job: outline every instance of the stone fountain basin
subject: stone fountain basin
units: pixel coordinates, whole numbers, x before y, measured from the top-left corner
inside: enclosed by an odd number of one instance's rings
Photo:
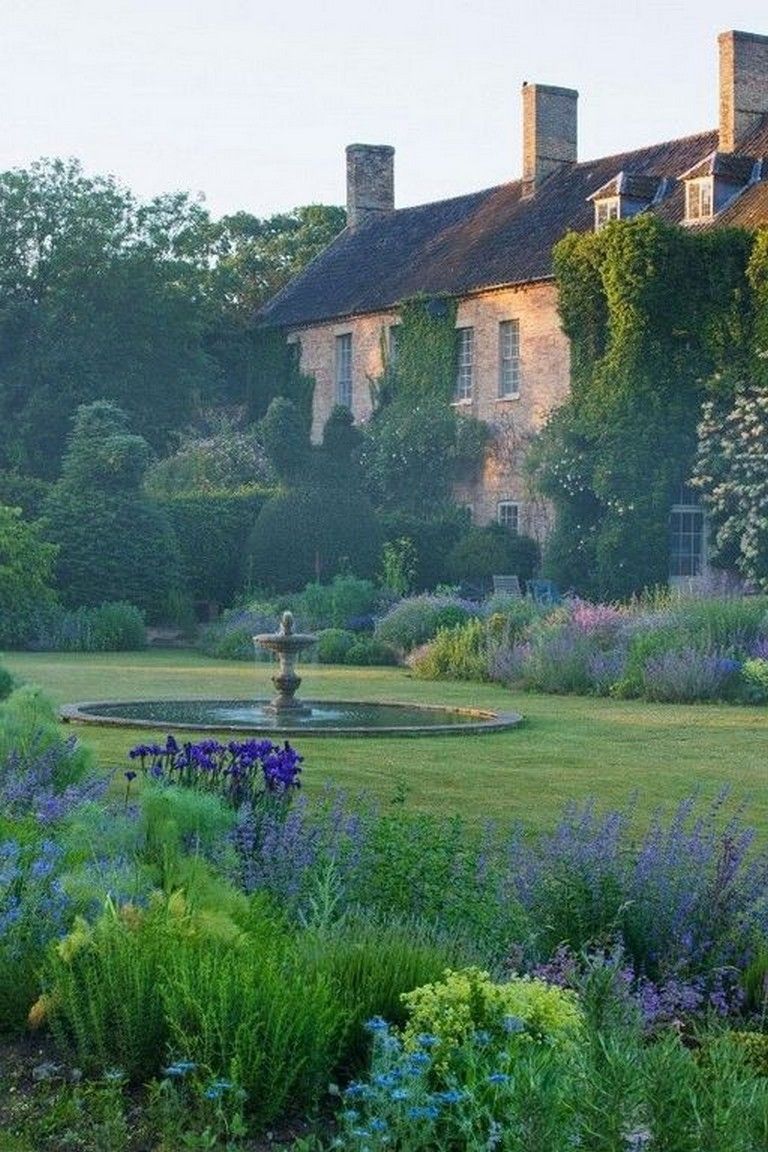
[[[294,735],[334,737],[466,735],[509,730],[523,722],[519,713],[486,709],[357,701],[301,700],[307,712],[297,716],[291,712],[269,713],[267,700],[188,700],[82,702],[61,707],[60,718],[67,722],[141,728],[220,732],[225,731],[287,736]]]

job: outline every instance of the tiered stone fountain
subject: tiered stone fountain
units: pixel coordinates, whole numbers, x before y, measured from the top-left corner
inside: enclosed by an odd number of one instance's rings
[[[301,683],[301,678],[295,673],[295,666],[298,654],[316,643],[317,637],[311,634],[294,632],[294,618],[290,610],[282,614],[280,628],[276,633],[258,634],[253,637],[255,644],[276,654],[279,662],[278,672],[272,677],[272,681],[279,694],[265,706],[265,711],[275,715],[289,715],[294,717],[311,713],[311,709],[296,700],[295,695]]]
[[[168,700],[82,703],[63,707],[59,713],[65,721],[171,730],[239,731],[320,736],[344,735],[357,736],[465,734],[508,729],[520,723],[521,717],[515,713],[476,708],[457,708],[357,701],[300,701],[295,696],[302,682],[295,670],[299,654],[312,646],[317,638],[312,634],[295,632],[293,614],[284,612],[278,632],[254,635],[254,644],[277,655],[278,668],[272,679],[277,695],[269,701],[227,700]]]

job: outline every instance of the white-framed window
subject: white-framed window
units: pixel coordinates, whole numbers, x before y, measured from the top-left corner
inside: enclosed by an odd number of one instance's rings
[[[693,221],[711,219],[713,215],[713,181],[711,177],[696,179],[686,180],[686,220]]]
[[[336,337],[335,342],[335,403],[352,409],[352,333],[346,333]]]
[[[620,202],[619,197],[612,197],[595,201],[595,231],[599,231],[611,221],[616,220],[620,218]]]
[[[499,323],[499,398],[518,397],[520,389],[520,326],[518,320],[506,320]]]
[[[671,581],[700,576],[704,573],[706,542],[706,526],[704,513],[698,492],[687,485],[681,485],[677,498],[670,511],[669,530],[669,569]]]
[[[454,400],[461,402],[471,400],[473,396],[474,356],[474,330],[471,326],[457,329],[458,344],[457,349],[457,372],[455,394]]]
[[[500,525],[510,531],[516,533],[519,531],[520,518],[520,507],[519,503],[508,500],[498,501],[497,508],[497,520]]]

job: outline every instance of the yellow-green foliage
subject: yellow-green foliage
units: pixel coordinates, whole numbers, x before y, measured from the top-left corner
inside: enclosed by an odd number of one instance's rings
[[[401,997],[410,1016],[402,1037],[406,1048],[419,1047],[419,1037],[428,1034],[436,1037],[434,1064],[437,1069],[446,1067],[452,1051],[477,1033],[487,1033],[490,1044],[507,1049],[523,1043],[535,1042],[562,1049],[570,1047],[580,1036],[583,1026],[583,1016],[575,993],[529,977],[514,977],[506,983],[494,983],[487,972],[473,966],[457,970],[446,969],[443,981],[423,986]]]
[[[464,625],[453,628],[442,628],[425,650],[412,664],[414,675],[426,679],[449,679],[479,681],[487,681],[489,677],[487,654],[487,640],[485,623],[477,619],[470,619]]]
[[[734,1031],[729,1033],[731,1039],[735,1041],[743,1050],[749,1064],[752,1069],[762,1075],[768,1076],[768,1034],[762,1032]]]

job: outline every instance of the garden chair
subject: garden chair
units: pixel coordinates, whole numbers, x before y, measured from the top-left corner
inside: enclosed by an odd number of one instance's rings
[[[503,593],[515,597],[522,597],[522,592],[519,579],[517,575],[493,575],[493,588],[494,594]]]

